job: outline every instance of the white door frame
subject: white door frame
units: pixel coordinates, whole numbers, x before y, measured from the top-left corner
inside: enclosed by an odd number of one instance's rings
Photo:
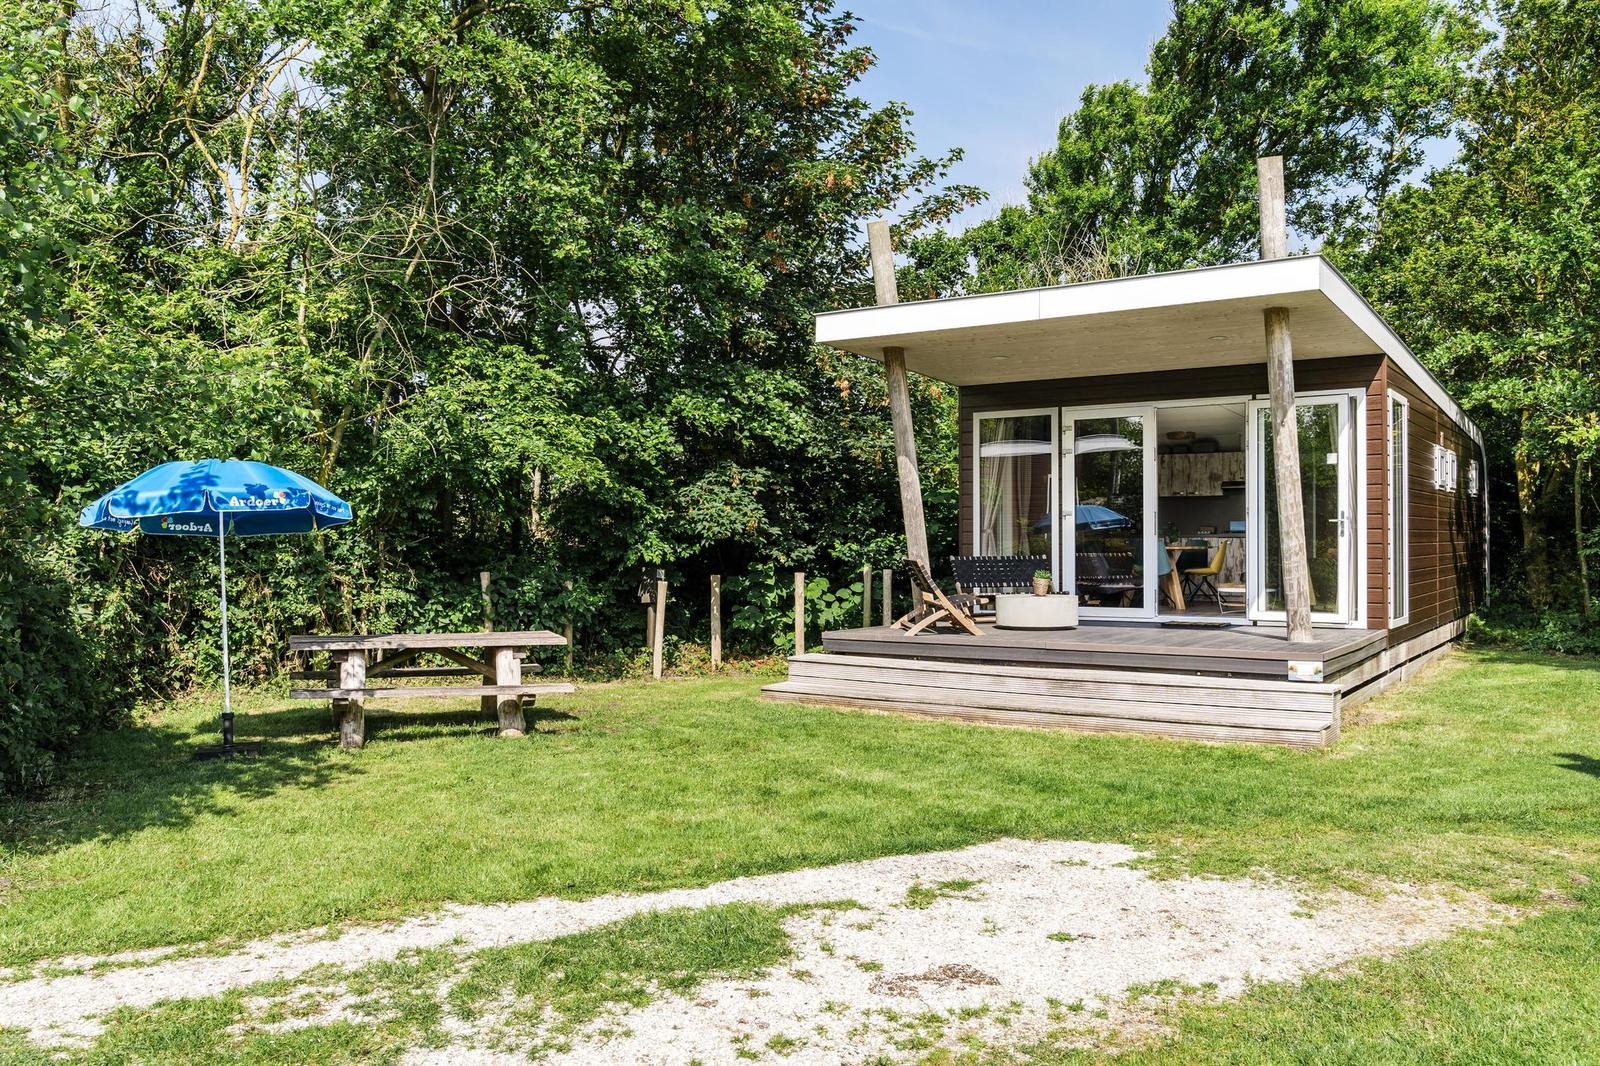
[[[981,421],[987,419],[1044,416],[1050,417],[1049,441],[1057,442],[1060,431],[1060,410],[1057,406],[1020,409],[990,410],[972,413],[972,498],[970,502],[972,521],[972,551],[974,555],[982,555],[981,528]],[[1060,447],[1053,443],[1049,449],[1051,456],[1051,469],[1046,491],[1047,514],[1051,519],[1050,546],[1047,553],[1054,569],[1060,539],[1056,525],[1058,490],[1060,483]]]
[[[1365,521],[1365,449],[1358,446],[1364,421],[1364,389],[1340,389],[1299,393],[1295,398],[1297,407],[1337,402],[1339,417],[1337,452],[1341,469],[1338,485],[1338,505],[1340,529],[1340,567],[1337,608],[1334,612],[1312,612],[1313,623],[1360,626],[1364,617],[1365,583],[1362,546]],[[1248,617],[1253,621],[1285,622],[1286,612],[1266,609],[1265,561],[1266,510],[1264,464],[1274,458],[1265,452],[1260,426],[1260,412],[1270,410],[1270,399],[1255,399],[1247,407],[1247,517],[1246,528]]]
[[[1155,619],[1157,612],[1157,567],[1154,552],[1159,549],[1156,522],[1158,503],[1156,449],[1156,407],[1152,404],[1120,404],[1062,408],[1059,419],[1060,445],[1058,463],[1060,489],[1054,526],[1063,532],[1055,538],[1057,585],[1077,592],[1075,543],[1076,539],[1075,513],[1069,517],[1065,512],[1068,506],[1075,506],[1076,486],[1073,426],[1079,418],[1144,417],[1142,533],[1144,566],[1142,608],[1079,607],[1081,617],[1133,620]]]

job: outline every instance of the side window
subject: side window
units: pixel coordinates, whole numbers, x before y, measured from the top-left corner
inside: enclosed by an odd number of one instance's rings
[[[1398,394],[1390,393],[1388,406],[1389,524],[1389,612],[1391,625],[1406,621],[1409,613],[1409,482],[1408,459],[1408,403]]]

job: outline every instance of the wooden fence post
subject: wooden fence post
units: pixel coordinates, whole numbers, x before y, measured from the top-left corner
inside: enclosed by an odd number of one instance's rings
[[[863,628],[870,627],[872,614],[871,606],[872,594],[872,568],[868,564],[863,566],[862,575],[862,590]]]
[[[892,590],[892,578],[893,572],[892,568],[883,568],[882,573],[882,625],[889,626],[893,623]]]
[[[710,649],[711,665],[713,670],[720,669],[722,659],[721,612],[721,577],[717,573],[710,576]]]
[[[568,614],[564,628],[564,636],[566,640],[565,661],[565,672],[568,677],[572,676],[573,670],[575,629],[571,615],[570,596],[574,586],[572,579],[564,580],[564,588],[569,595]]]
[[[481,571],[479,576],[480,586],[480,594],[483,612],[482,631],[493,632],[494,624],[491,591],[491,572]],[[493,695],[480,696],[480,714],[493,719],[498,717],[498,697]],[[520,683],[520,674],[517,681],[512,683]]]
[[[667,598],[667,582],[659,579],[656,583],[656,594],[653,613],[654,630],[652,636],[652,675],[655,680],[661,680],[663,669],[664,623]]]
[[[794,576],[795,580],[794,589],[794,643],[796,655],[803,655],[805,651],[805,572],[796,572]]]

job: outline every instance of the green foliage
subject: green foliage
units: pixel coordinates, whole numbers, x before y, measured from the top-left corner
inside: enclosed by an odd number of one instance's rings
[[[1165,33],[1153,46],[1143,84],[1126,81],[1086,87],[1075,110],[1061,121],[1055,145],[1029,164],[1026,205],[1009,207],[963,236],[977,272],[969,278],[952,277],[951,267],[966,268],[939,239],[919,243],[918,258],[947,283],[982,291],[1226,262],[1254,256],[1258,235],[1255,159],[1268,153],[1285,155],[1291,224],[1305,241],[1377,227],[1383,198],[1419,166],[1427,139],[1447,133],[1465,59],[1477,37],[1472,22],[1443,0],[1178,0]]]
[[[1557,577],[1561,556],[1571,557],[1584,533],[1575,514],[1594,513],[1592,467],[1600,448],[1600,387],[1594,349],[1600,268],[1600,50],[1590,29],[1600,17],[1600,3],[1505,0],[1486,5],[1484,14],[1502,30],[1458,107],[1464,135],[1459,157],[1419,186],[1398,191],[1388,199],[1383,229],[1366,242],[1344,242],[1339,257],[1428,362],[1485,425],[1491,442],[1492,500],[1504,500],[1498,548],[1519,561],[1507,590],[1539,607],[1575,607],[1582,598],[1576,582]]]
[[[85,636],[75,615],[69,581],[14,545],[0,541],[0,676],[4,687],[0,697],[0,786],[15,788],[39,785],[51,776],[64,750],[83,733],[118,722],[127,700],[117,697],[98,648]]]
[[[1515,604],[1504,606],[1495,604],[1480,611],[1469,619],[1467,635],[1471,642],[1486,646],[1512,648],[1534,652],[1592,656],[1600,654],[1600,633],[1591,621],[1585,619],[1575,610],[1546,609],[1541,611]]]
[[[43,358],[25,344],[27,336],[56,312],[63,281],[57,266],[70,247],[65,216],[72,206],[89,202],[70,161],[57,117],[81,115],[85,106],[79,97],[64,98],[44,59],[55,32],[49,21],[12,8],[0,11],[0,490],[0,686],[0,790],[36,785],[49,777],[69,743],[87,731],[116,722],[127,701],[115,693],[107,650],[114,637],[87,625],[75,596],[74,569],[52,541],[66,522],[32,478],[30,469],[41,453],[48,453],[55,429],[42,419],[36,402]]]
[[[22,364],[4,368],[5,456],[13,490],[40,506],[26,558],[68,574],[88,637],[127,647],[109,679],[123,691],[167,691],[216,674],[215,562],[196,546],[78,532],[75,510],[116,483],[168,458],[251,457],[302,471],[353,502],[357,521],[327,536],[247,543],[230,557],[237,673],[248,682],[279,671],[288,631],[476,626],[478,571],[493,572],[498,625],[577,627],[581,658],[605,659],[637,634],[633,586],[640,563],[672,566],[676,588],[704,588],[706,576],[796,568],[838,574],[900,555],[892,439],[881,370],[811,344],[811,314],[866,293],[862,220],[893,209],[906,239],[975,199],[976,190],[939,184],[951,158],[918,157],[904,106],[871,107],[851,92],[873,57],[853,41],[854,22],[821,3],[640,3],[578,10],[559,0],[367,4],[344,0],[151,0],[136,19],[95,7],[58,26],[53,5],[27,0],[4,19],[6,103],[16,135],[0,142],[7,182],[0,208],[1,318],[21,325]],[[955,398],[947,389],[914,383],[930,510],[955,497]],[[703,625],[703,611],[671,616],[679,636]],[[954,512],[929,534],[953,541]]]
[[[769,580],[761,574],[742,575],[727,582],[725,587],[730,597],[729,629],[750,647],[765,651],[793,648],[794,620],[794,584],[792,575],[778,572]],[[835,589],[824,575],[808,578],[804,587],[805,620],[808,645],[819,641],[822,631],[859,625],[862,618],[863,583],[859,579]]]

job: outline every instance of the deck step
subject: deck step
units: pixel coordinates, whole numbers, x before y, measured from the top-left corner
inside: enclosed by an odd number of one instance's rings
[[[1150,733],[1195,739],[1273,743],[1312,748],[1326,745],[1338,735],[1340,696],[1338,686],[1281,681],[1227,679],[1178,674],[921,660],[884,656],[841,654],[810,654],[791,657],[789,680],[765,687],[762,694],[772,699],[886,709],[991,723],[1104,731]]]

